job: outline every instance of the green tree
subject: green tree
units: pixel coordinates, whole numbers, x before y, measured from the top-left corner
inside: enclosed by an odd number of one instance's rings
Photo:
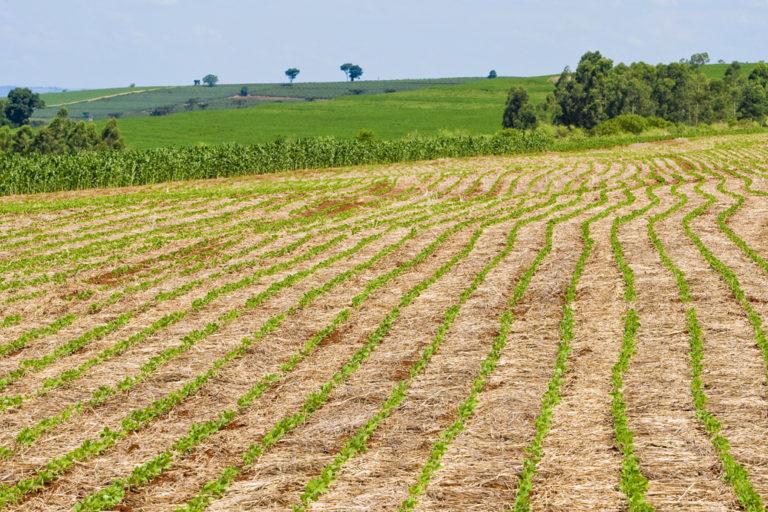
[[[738,109],[739,119],[749,119],[754,120],[762,124],[765,122],[765,117],[768,112],[768,99],[766,95],[766,90],[756,81],[748,81],[742,91],[741,100]]]
[[[571,125],[590,129],[607,118],[606,107],[606,90],[608,77],[613,67],[613,62],[597,52],[588,52],[583,55],[575,72],[565,69],[556,83],[555,96],[560,106],[561,111],[556,121],[562,124]]]
[[[216,75],[212,74],[208,74],[202,78],[203,83],[204,83],[209,87],[213,87],[218,83],[219,79]]]
[[[29,88],[15,88],[9,92],[7,102],[4,109],[5,117],[15,126],[21,126],[27,124],[32,114],[36,108],[43,108],[45,104],[38,94],[34,93]]]
[[[530,104],[527,91],[522,87],[518,86],[511,89],[509,93],[505,110],[503,115],[502,124],[503,128],[527,129],[531,129],[536,127],[538,123],[534,107]]]
[[[0,99],[0,127],[8,125],[10,125],[10,121],[6,118],[5,113],[5,108],[7,104],[7,101],[3,99]]]
[[[737,61],[733,61],[726,69],[724,75],[724,79],[727,83],[731,84],[736,81],[739,77],[741,73],[741,64]]]
[[[351,82],[353,82],[357,79],[361,77],[363,74],[363,69],[358,65],[353,65],[348,69],[349,74],[349,78]]]
[[[239,93],[239,96],[243,97],[247,97],[249,94],[249,90],[247,86],[242,86]]]
[[[359,78],[363,75],[363,69],[358,65],[350,63],[346,63],[340,66],[340,68],[345,74],[348,80],[352,82]]]
[[[690,65],[697,68],[707,64],[710,62],[710,58],[708,52],[703,52],[699,53],[692,54],[688,62]]]
[[[68,153],[74,153],[83,150],[94,150],[98,148],[101,141],[98,133],[94,124],[81,121],[73,122],[67,134],[65,142]]]
[[[28,154],[31,150],[32,144],[34,137],[34,133],[28,125],[24,125],[15,132],[11,145],[11,151],[22,154]]]
[[[44,154],[56,154],[66,152],[66,147],[63,143],[64,141],[58,138],[56,132],[48,128],[44,128],[37,131],[29,147],[30,151],[32,152]]]
[[[768,64],[760,61],[755,67],[748,76],[748,80],[751,82],[757,83],[765,89],[768,89]]]
[[[494,79],[498,77],[497,73],[495,69],[493,69],[489,71],[487,78],[490,79]]]
[[[13,134],[10,129],[8,125],[0,126],[0,152],[7,151],[11,150],[11,145],[13,138]]]
[[[651,96],[652,90],[650,83],[654,73],[653,67],[643,64],[634,64],[630,66],[620,64],[615,67],[606,80],[605,91],[605,107],[606,115],[611,118],[624,114],[634,114],[644,116],[650,116],[655,115],[655,104]]]
[[[350,76],[349,71],[352,68],[353,64],[351,63],[345,63],[340,66],[340,70],[344,72],[347,79],[348,81]]]
[[[298,75],[299,75],[300,71],[298,68],[290,68],[285,71],[285,74],[288,78],[290,83],[292,84]]]
[[[101,147],[110,150],[120,150],[124,148],[125,144],[117,124],[116,119],[112,118],[106,124],[101,134]]]

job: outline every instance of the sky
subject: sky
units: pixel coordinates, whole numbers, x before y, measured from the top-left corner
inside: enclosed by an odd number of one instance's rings
[[[493,68],[502,76],[527,76],[559,73],[565,65],[574,66],[583,52],[596,49],[617,62],[647,61],[651,63],[676,61],[695,52],[707,51],[713,60],[768,61],[768,0],[571,0],[103,0],[0,0],[0,84],[78,88],[186,84],[208,73],[215,73],[223,83],[280,82],[287,67],[300,67],[299,81],[335,81],[345,79],[338,67],[345,62],[357,63],[365,69],[363,79],[428,78],[484,75]]]

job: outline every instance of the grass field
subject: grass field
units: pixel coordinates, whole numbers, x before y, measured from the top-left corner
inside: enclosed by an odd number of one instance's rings
[[[0,511],[78,510],[397,510],[401,511],[548,510],[763,510],[768,494],[766,391],[768,288],[768,136],[752,135],[640,144],[615,150],[529,156],[453,159],[0,199]]]
[[[533,101],[542,101],[552,87],[545,77],[527,79],[499,78],[494,80],[480,79],[459,85],[430,87],[399,93],[342,97],[330,101],[271,103],[245,109],[181,113],[157,118],[136,117],[120,120],[120,126],[129,146],[143,148],[160,146],[187,145],[203,142],[211,144],[230,142],[253,143],[271,141],[278,137],[299,137],[322,136],[352,137],[360,130],[371,130],[380,138],[398,138],[413,133],[432,135],[444,130],[459,133],[493,133],[501,128],[501,114],[509,88],[514,85],[524,85],[530,90]]]
[[[527,78],[452,78],[428,80],[404,80],[319,83],[297,83],[290,87],[280,84],[246,84],[251,96],[241,105],[235,100],[243,84],[220,85],[213,88],[188,86],[164,87],[133,94],[119,94],[130,89],[87,91],[44,95],[49,104],[69,102],[79,94],[84,98],[118,95],[93,101],[67,104],[71,116],[78,117],[85,111],[96,119],[103,119],[114,113],[122,113],[120,124],[128,146],[139,148],[237,142],[249,144],[271,141],[281,137],[306,137],[323,136],[352,137],[361,130],[372,130],[377,137],[388,139],[400,138],[413,133],[433,135],[442,131],[473,134],[493,133],[500,128],[503,107],[509,88],[519,85],[527,89],[534,103],[542,102],[553,87],[553,75]],[[705,74],[712,77],[723,76],[727,65],[712,64],[704,67]],[[184,103],[191,97],[208,104],[206,110],[187,110]],[[35,112],[35,118],[51,119],[60,107],[49,107]],[[157,117],[148,116],[152,108],[173,106],[173,114]],[[742,73],[747,74],[754,65],[743,64]],[[352,90],[362,92],[358,96]]]
[[[47,108],[36,111],[35,118],[52,118],[62,106],[89,108],[88,105],[92,105],[95,101],[106,101],[106,99],[129,94],[138,94],[157,89],[157,87],[127,87],[123,88],[115,88],[72,91],[57,93],[51,93],[41,94],[41,98],[45,101]]]
[[[378,94],[419,89],[425,87],[454,85],[474,81],[478,78],[442,78],[440,79],[364,81],[358,82],[324,82],[318,83],[298,82],[290,86],[286,83],[260,84],[222,84],[214,87],[194,86],[143,87],[72,92],[42,95],[48,107],[35,112],[35,118],[48,119],[56,115],[59,104],[67,104],[71,115],[76,117],[87,111],[94,119],[104,119],[115,113],[119,113],[124,117],[147,117],[152,109],[159,107],[172,107],[174,113],[187,112],[186,102],[192,98],[207,104],[206,110],[230,109],[284,101],[308,101],[329,99],[356,94]],[[249,95],[241,106],[237,101],[243,86],[248,87]]]

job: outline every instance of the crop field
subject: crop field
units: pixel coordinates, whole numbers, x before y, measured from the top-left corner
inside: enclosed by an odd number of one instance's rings
[[[452,159],[168,183],[128,188],[0,197],[0,511],[245,511],[249,510],[336,511],[584,511],[601,510],[760,511],[768,499],[768,299],[768,138],[763,134],[637,144],[619,149],[560,154]]]
[[[356,94],[378,94],[414,90],[429,87],[442,87],[476,81],[478,78],[461,78],[418,79],[408,80],[374,80],[355,82],[298,82],[292,85],[285,83],[247,84],[221,84],[214,87],[200,86],[169,86],[102,89],[43,94],[47,107],[36,111],[34,117],[42,119],[53,118],[61,105],[66,105],[74,117],[85,111],[96,119],[103,119],[118,111],[123,117],[148,116],[152,109],[158,107],[173,107],[173,112],[180,113],[189,110],[185,104],[190,99],[195,99],[202,103],[206,103],[209,110],[241,108],[241,104],[233,100],[243,100],[242,106],[293,100],[307,101],[328,99]],[[249,96],[242,98],[238,97],[242,87],[248,87]]]
[[[313,101],[266,102],[251,108],[186,112],[160,117],[134,117],[119,120],[120,127],[129,147],[146,148],[165,146],[193,145],[198,143],[217,144],[230,142],[253,143],[272,141],[280,137],[311,137],[322,136],[353,137],[361,130],[372,130],[377,138],[388,139],[401,138],[412,134],[433,135],[443,131],[471,134],[485,134],[497,132],[501,127],[501,115],[510,87],[519,85],[527,88],[533,102],[542,102],[554,86],[546,77],[516,78],[479,79],[456,85],[438,85],[388,94],[369,94],[340,96],[328,101]]]

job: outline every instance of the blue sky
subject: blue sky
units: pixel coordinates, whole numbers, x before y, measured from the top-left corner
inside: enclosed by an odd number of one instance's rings
[[[531,75],[557,73],[567,64],[573,66],[584,51],[598,49],[616,61],[670,62],[699,51],[707,51],[715,59],[751,61],[768,59],[768,0],[648,0],[644,1],[478,0],[260,0],[0,0],[0,84],[75,87],[124,86],[132,82],[142,85],[185,84],[211,71],[225,83],[283,81],[283,70],[294,65],[302,70],[299,81],[323,81],[344,79],[337,66],[348,61],[362,65],[366,79],[466,76],[478,76],[495,67],[501,75]]]

